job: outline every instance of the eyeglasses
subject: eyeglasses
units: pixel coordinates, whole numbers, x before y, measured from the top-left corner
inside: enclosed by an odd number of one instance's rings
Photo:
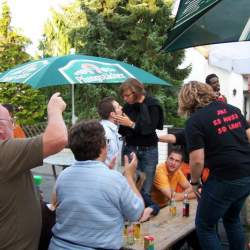
[[[134,94],[134,92],[132,92],[128,94],[123,94],[123,98],[127,98]]]
[[[14,119],[10,118],[12,119],[8,119],[0,118],[0,122],[2,120],[3,121],[7,121],[11,123],[13,126],[15,123]]]

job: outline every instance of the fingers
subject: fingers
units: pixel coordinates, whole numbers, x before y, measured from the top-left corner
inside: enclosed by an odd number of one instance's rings
[[[124,157],[124,165],[128,165],[129,163],[128,156],[126,154]]]
[[[58,97],[60,96],[60,92],[58,92],[54,93],[51,97],[51,98]]]
[[[137,158],[135,153],[133,152],[130,154],[131,158],[131,162],[129,163],[136,164],[137,162]]]
[[[60,95],[60,92],[57,92],[53,94],[50,99],[48,105],[48,110],[51,111],[56,111],[63,112],[66,108],[66,104],[63,99]]]

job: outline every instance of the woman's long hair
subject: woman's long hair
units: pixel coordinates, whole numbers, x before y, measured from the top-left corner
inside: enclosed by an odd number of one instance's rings
[[[190,82],[186,84],[182,87],[178,96],[178,107],[179,105],[178,112],[179,114],[184,116],[188,116],[193,113],[198,109],[206,106],[215,100],[216,100],[216,95],[212,88],[207,84],[196,81],[190,81]]]

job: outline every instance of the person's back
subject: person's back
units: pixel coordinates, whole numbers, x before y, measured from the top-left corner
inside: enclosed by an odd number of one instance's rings
[[[59,248],[61,237],[63,240],[63,246],[67,245],[70,249],[81,249],[81,245],[95,248],[104,248],[115,249],[122,244],[119,236],[122,232],[124,219],[135,221],[139,218],[138,211],[134,213],[127,211],[130,207],[124,207],[123,204],[129,204],[133,202],[127,188],[126,180],[119,172],[110,170],[102,163],[98,161],[88,161],[84,162],[80,162],[62,172],[57,181],[57,196],[58,206],[55,212],[60,215],[57,218],[57,223],[53,229],[53,233],[56,239],[56,243]],[[130,218],[122,217],[130,212]],[[79,246],[75,246],[74,242],[77,242]]]
[[[63,249],[119,249],[122,245],[122,233],[123,225],[125,220],[135,221],[139,219],[142,214],[144,208],[141,196],[132,181],[136,164],[135,157],[128,165],[128,159],[126,159],[125,174],[129,166],[134,169],[126,178],[116,171],[110,170],[104,163],[107,153],[105,134],[103,127],[98,121],[90,121],[86,122],[82,121],[75,125],[70,129],[69,142],[69,146],[74,154],[76,163],[61,173],[56,184],[56,198],[57,202],[56,215],[56,223],[53,229],[53,236],[49,248],[50,250]]]
[[[245,120],[242,115],[239,109],[231,105],[218,101],[214,101],[204,108],[200,109],[192,115],[192,123],[188,122],[187,129],[189,132],[188,137],[192,138],[197,136],[189,129],[196,121],[197,117],[202,117],[202,119],[199,118],[200,124],[197,128],[205,134],[208,135],[205,139],[206,147],[205,151],[206,155],[206,163],[209,167],[211,175],[215,175],[220,178],[225,179],[235,179],[240,178],[247,173],[250,174],[250,146],[246,135],[245,128],[248,124],[244,124]],[[208,123],[211,126],[207,126]],[[193,148],[195,145],[191,145]]]

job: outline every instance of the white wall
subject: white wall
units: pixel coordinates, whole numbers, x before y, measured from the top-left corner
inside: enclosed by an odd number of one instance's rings
[[[214,66],[208,64],[208,60],[206,60],[204,56],[195,49],[191,48],[186,50],[186,59],[182,66],[192,65],[192,70],[189,76],[185,79],[184,84],[192,80],[196,80],[198,81],[205,82],[205,79],[208,74],[214,73],[218,76],[220,81],[221,93],[226,96],[229,103],[239,108],[243,112],[244,99],[243,94],[243,90],[247,90],[247,82],[242,76],[242,75],[227,71]],[[233,89],[236,89],[236,96],[233,95]]]

